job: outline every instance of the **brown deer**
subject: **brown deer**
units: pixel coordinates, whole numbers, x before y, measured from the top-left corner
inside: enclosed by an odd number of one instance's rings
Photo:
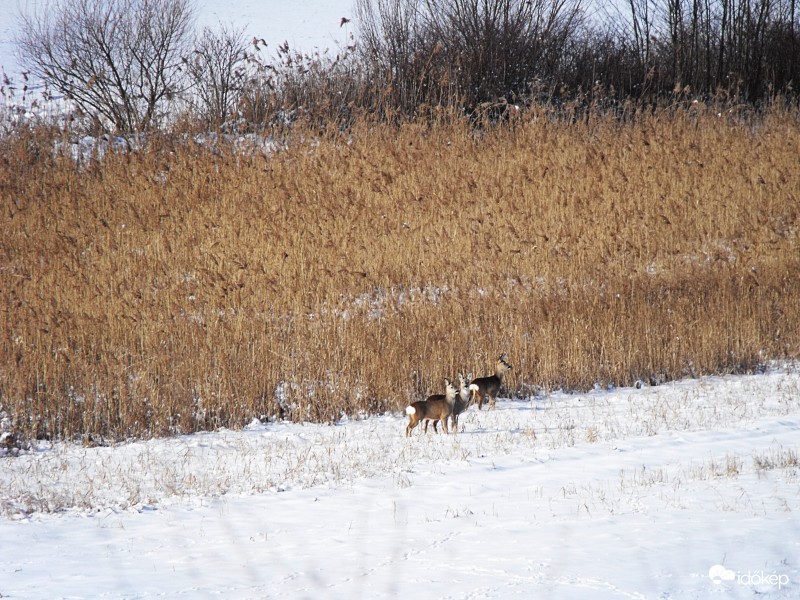
[[[411,430],[417,426],[420,422],[425,421],[425,432],[427,432],[427,421],[433,421],[434,425],[434,430],[438,432],[436,428],[437,422],[441,422],[444,432],[449,434],[447,422],[453,411],[456,393],[455,389],[449,380],[445,378],[446,393],[432,395],[423,401],[417,401],[406,407],[405,411],[409,418],[409,422],[406,428],[406,436],[411,436]]]
[[[458,373],[459,383],[459,387],[458,394],[455,398],[452,413],[450,417],[450,423],[455,433],[458,433],[458,417],[461,413],[465,412],[471,403],[471,398],[469,388],[469,376],[465,379],[464,374]],[[434,432],[438,432],[437,427],[437,421],[433,421]],[[427,433],[428,420],[424,422],[424,432]]]
[[[479,411],[484,403],[488,398],[490,409],[494,409],[497,396],[501,387],[504,374],[513,367],[507,362],[506,353],[502,353],[496,363],[495,374],[491,376],[483,377],[473,380],[469,387],[470,391],[470,403],[474,402],[477,397]]]
[[[458,431],[458,416],[467,410],[471,403],[470,383],[469,376],[465,378],[463,374],[458,373],[459,387],[458,395],[455,400],[453,410],[451,417],[452,425],[456,434]]]

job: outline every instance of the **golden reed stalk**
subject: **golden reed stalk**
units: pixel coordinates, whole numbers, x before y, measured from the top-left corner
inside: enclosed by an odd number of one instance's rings
[[[769,359],[800,356],[800,167],[800,120],[796,113],[774,110],[755,122],[702,111],[640,117],[630,124],[599,118],[573,125],[534,111],[512,123],[476,133],[464,122],[393,127],[363,122],[347,135],[310,139],[311,132],[296,131],[283,149],[267,155],[180,145],[108,156],[81,166],[23,139],[6,141],[0,166],[0,294],[0,407],[20,435],[93,441],[241,426],[257,416],[330,421],[342,416],[395,411],[441,387],[442,378],[461,372],[490,375],[497,355],[506,351],[515,368],[503,382],[508,391],[525,393],[536,387],[574,389],[751,369]]]

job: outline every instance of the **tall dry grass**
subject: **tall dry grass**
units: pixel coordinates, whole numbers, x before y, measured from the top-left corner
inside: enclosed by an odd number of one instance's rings
[[[748,123],[704,111],[641,116],[632,125],[599,118],[573,125],[534,111],[515,122],[478,133],[462,122],[393,127],[362,122],[348,135],[313,139],[298,129],[282,150],[266,155],[166,144],[78,164],[29,136],[5,140],[0,168],[0,293],[0,402],[19,437],[85,438],[87,442],[243,425],[256,416],[322,421],[395,409],[441,386],[442,378],[462,370],[481,375],[491,372],[497,355],[505,350],[515,368],[505,382],[511,393],[529,391],[533,386],[575,388],[751,369],[771,358],[800,357],[800,201],[800,120],[797,113],[776,110]]]

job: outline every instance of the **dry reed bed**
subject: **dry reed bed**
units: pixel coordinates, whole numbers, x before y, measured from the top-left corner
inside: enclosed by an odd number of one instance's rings
[[[533,386],[576,388],[746,369],[770,358],[800,356],[800,255],[798,248],[800,121],[797,114],[776,111],[745,125],[710,113],[651,116],[625,126],[608,119],[572,125],[535,115],[477,135],[465,124],[387,126],[360,124],[347,139],[297,133],[284,149],[269,156],[213,153],[199,146],[161,146],[148,152],[110,155],[84,166],[38,151],[30,140],[7,142],[0,168],[2,199],[0,254],[0,404],[18,437],[84,437],[89,441],[241,425],[256,417],[275,416],[324,421],[399,408],[411,399],[441,387],[442,378],[463,370],[487,374],[502,350],[516,367],[506,382],[511,391],[529,392]]]

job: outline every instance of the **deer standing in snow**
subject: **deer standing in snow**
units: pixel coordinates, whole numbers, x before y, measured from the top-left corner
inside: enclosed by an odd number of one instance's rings
[[[406,428],[406,436],[411,436],[411,430],[417,426],[421,421],[425,421],[425,432],[427,432],[427,421],[433,421],[434,425],[434,430],[438,432],[436,428],[437,422],[441,422],[445,433],[449,433],[447,422],[453,411],[456,395],[456,391],[449,379],[445,379],[446,393],[432,395],[423,401],[417,401],[406,407],[405,411],[409,418],[409,422]]]
[[[496,363],[495,375],[483,377],[473,380],[469,387],[470,391],[470,402],[474,402],[477,397],[479,410],[481,410],[484,402],[488,400],[490,408],[494,409],[497,396],[501,387],[504,374],[513,367],[507,362],[506,353],[502,353]]]
[[[458,373],[459,387],[458,395],[455,400],[453,410],[451,417],[452,424],[455,432],[458,433],[458,417],[461,413],[465,412],[471,403],[470,383],[469,376],[465,378],[463,374]]]

